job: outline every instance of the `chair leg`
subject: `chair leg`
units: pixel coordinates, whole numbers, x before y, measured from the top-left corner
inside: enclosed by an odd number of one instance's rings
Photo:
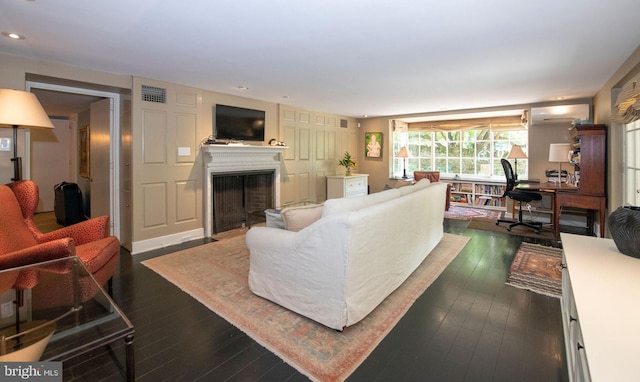
[[[112,299],[113,297],[113,277],[112,277],[108,279],[107,285],[108,289],[107,290],[108,294]]]
[[[540,233],[540,232],[542,228],[542,223],[538,222],[528,221],[524,221],[523,218],[523,203],[521,200],[519,203],[519,209],[518,220],[509,225],[510,226],[506,229],[510,232],[513,227],[521,225],[534,229],[536,233]]]

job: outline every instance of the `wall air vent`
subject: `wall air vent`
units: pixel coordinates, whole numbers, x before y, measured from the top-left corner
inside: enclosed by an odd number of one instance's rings
[[[142,85],[141,90],[141,97],[142,101],[166,104],[166,89],[144,85]]]
[[[576,104],[574,105],[565,105],[542,107],[535,107],[531,109],[531,121],[532,125],[551,124],[551,123],[560,124],[569,124],[576,120],[589,120],[590,106],[587,104]]]

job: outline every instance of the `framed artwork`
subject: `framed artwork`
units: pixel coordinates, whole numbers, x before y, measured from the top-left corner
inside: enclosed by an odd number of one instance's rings
[[[382,158],[383,132],[366,132],[365,135],[365,157],[370,158]]]
[[[88,178],[90,177],[90,128],[88,124],[79,128],[78,142],[78,152],[79,174],[81,177]]]

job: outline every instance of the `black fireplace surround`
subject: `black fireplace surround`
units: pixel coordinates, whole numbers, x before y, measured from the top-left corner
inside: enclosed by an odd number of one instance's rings
[[[266,220],[264,210],[274,208],[275,203],[274,180],[274,171],[270,170],[249,171],[222,173],[212,173],[212,196],[213,222],[212,233],[218,233],[241,227],[249,227]]]

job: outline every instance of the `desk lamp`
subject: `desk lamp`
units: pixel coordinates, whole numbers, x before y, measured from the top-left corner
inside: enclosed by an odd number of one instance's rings
[[[571,144],[561,143],[554,143],[550,144],[549,157],[549,162],[558,162],[559,166],[558,179],[558,184],[561,185],[561,180],[562,168],[561,166],[562,162],[569,162],[570,151],[571,149]]]
[[[520,145],[513,145],[509,153],[506,158],[507,159],[515,159],[514,174],[516,181],[518,177],[517,163],[517,159],[526,159],[527,157],[525,153],[523,151]]]
[[[54,126],[34,93],[9,89],[0,89],[0,127],[9,127],[13,129],[13,156],[12,160],[14,169],[14,177],[10,180],[14,181],[22,179],[22,167],[21,158],[17,156],[17,128],[49,128],[53,130]]]
[[[403,177],[402,175],[403,180],[408,178],[406,172],[406,158],[410,157],[411,156],[409,152],[406,147],[407,146],[402,146],[396,155],[397,158],[403,158],[404,164]]]

